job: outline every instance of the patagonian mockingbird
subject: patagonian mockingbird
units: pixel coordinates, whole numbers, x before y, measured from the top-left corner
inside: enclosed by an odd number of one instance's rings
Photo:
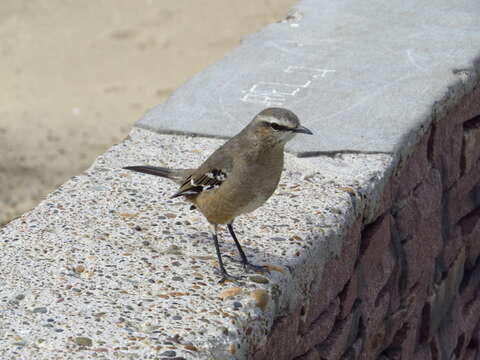
[[[182,196],[192,203],[194,208],[198,209],[206,218],[210,224],[214,243],[221,273],[221,282],[237,279],[226,272],[222,258],[217,235],[218,225],[226,224],[238,250],[243,266],[254,271],[268,271],[266,267],[254,265],[249,262],[235,234],[233,227],[233,221],[238,216],[253,211],[265,203],[275,190],[279,182],[284,162],[284,148],[286,143],[298,133],[313,134],[310,130],[300,124],[299,120],[293,112],[282,108],[267,108],[256,115],[250,123],[238,134],[219,147],[205,162],[195,169],[173,169],[149,166],[129,166],[124,169],[165,177],[180,185],[179,190],[172,196],[173,198]]]

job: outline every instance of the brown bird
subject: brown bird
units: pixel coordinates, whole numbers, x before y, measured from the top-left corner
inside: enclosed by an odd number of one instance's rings
[[[257,271],[268,271],[266,267],[254,265],[249,262],[235,234],[233,227],[233,221],[239,215],[251,212],[263,205],[276,189],[280,179],[284,161],[284,148],[286,143],[298,133],[313,134],[310,130],[300,124],[299,120],[293,112],[282,108],[267,108],[256,115],[253,119],[240,133],[233,137],[212,153],[202,165],[196,169],[171,169],[162,167],[144,166],[129,166],[124,169],[168,178],[181,186],[172,198],[182,196],[192,203],[206,218],[211,225],[211,230],[221,273],[221,282],[238,279],[227,273],[222,258],[218,241],[218,225],[226,224],[240,255],[240,261],[246,269]]]

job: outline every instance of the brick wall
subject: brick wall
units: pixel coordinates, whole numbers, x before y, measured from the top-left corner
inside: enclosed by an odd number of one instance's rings
[[[374,221],[368,224],[359,219],[351,228],[345,241],[341,256],[328,262],[322,277],[313,282],[309,300],[288,316],[277,320],[266,345],[255,353],[255,359],[294,359],[298,360],[331,359],[457,359],[474,360],[480,357],[480,86],[440,117],[434,120],[412,152],[399,166],[390,179],[383,196],[383,206]]]

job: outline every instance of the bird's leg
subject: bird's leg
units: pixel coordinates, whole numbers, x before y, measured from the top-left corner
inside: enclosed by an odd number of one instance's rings
[[[211,226],[212,236],[214,242],[220,269],[221,281],[220,279],[219,283],[222,283],[228,280],[235,282],[239,279],[238,278],[230,275],[225,269],[220,250],[218,239],[217,225],[216,224],[212,224]]]
[[[234,261],[239,262],[245,267],[243,268],[259,272],[269,272],[269,271],[268,267],[264,266],[251,264],[248,260],[237,238],[233,228],[233,222],[232,222],[228,224],[227,223],[228,230],[234,241],[240,255],[241,259],[240,261],[233,259],[231,256],[225,255],[226,256]]]

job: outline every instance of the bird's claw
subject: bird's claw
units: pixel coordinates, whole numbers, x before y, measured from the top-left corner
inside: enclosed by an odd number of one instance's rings
[[[228,281],[232,282],[236,284],[239,284],[239,280],[241,280],[241,278],[236,276],[231,275],[225,271],[219,271],[221,279],[217,282],[220,284],[222,284]]]
[[[251,270],[258,273],[263,273],[270,274],[270,270],[267,266],[261,265],[257,265],[249,263],[246,263],[242,265],[244,265],[244,268],[247,272],[247,270]]]
[[[240,259],[237,259],[229,255],[223,255],[228,258],[232,261],[243,265],[245,271],[251,270],[252,271],[260,273],[266,273],[270,274],[270,270],[267,266],[251,264],[250,262],[246,262]]]

